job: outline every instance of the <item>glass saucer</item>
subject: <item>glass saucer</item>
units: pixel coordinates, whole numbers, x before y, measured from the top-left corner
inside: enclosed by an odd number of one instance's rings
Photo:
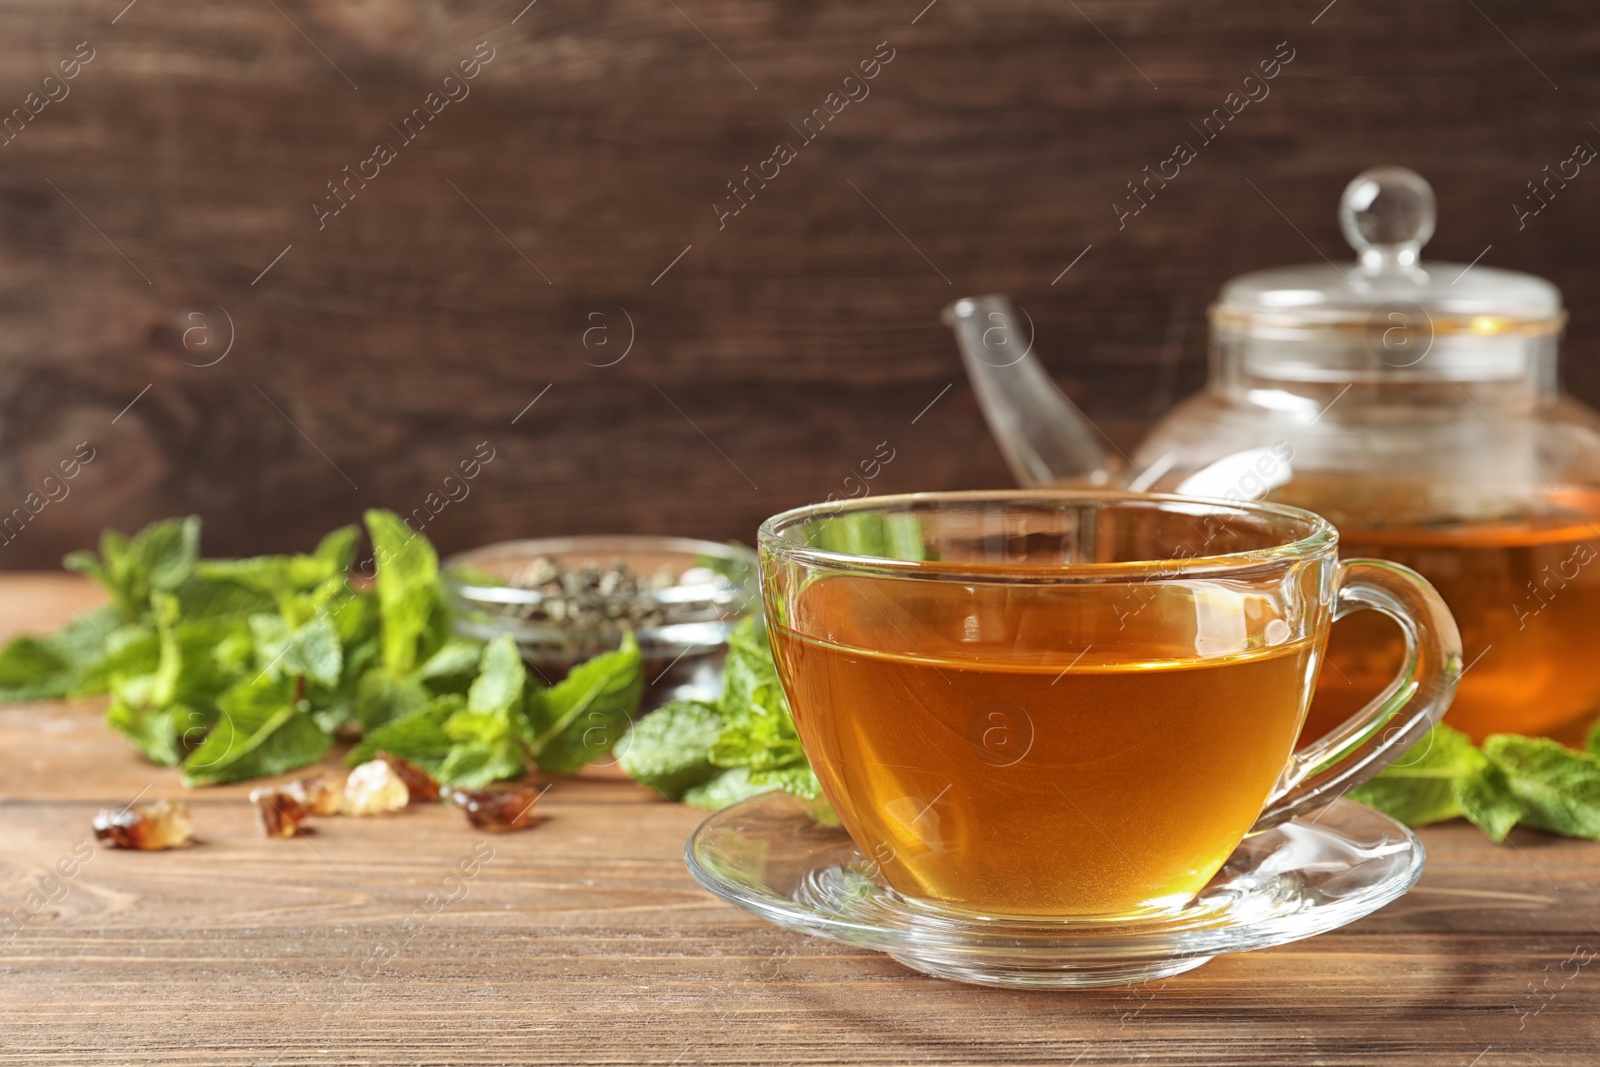
[[[1341,927],[1400,897],[1418,880],[1424,864],[1424,849],[1410,830],[1378,812],[1348,800],[1338,800],[1313,817],[1290,821],[1247,839],[1196,899],[1180,911],[1154,918],[1107,921],[984,919],[935,910],[903,897],[874,878],[874,868],[842,830],[817,825],[801,800],[772,791],[723,809],[704,820],[685,846],[689,872],[712,894],[783,927],[886,953],[915,970],[954,980],[1011,987],[1076,988],[1127,984],[1174,975],[1200,966],[1217,955],[1285,944]]]

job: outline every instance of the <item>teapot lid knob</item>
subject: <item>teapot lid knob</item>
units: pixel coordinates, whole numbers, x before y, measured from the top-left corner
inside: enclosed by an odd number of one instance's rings
[[[1420,250],[1433,234],[1435,227],[1435,199],[1430,184],[1413,170],[1397,166],[1380,166],[1363,171],[1347,185],[1341,198],[1339,213],[1341,227],[1346,238],[1359,255],[1361,265],[1367,275],[1413,272],[1417,270]]]

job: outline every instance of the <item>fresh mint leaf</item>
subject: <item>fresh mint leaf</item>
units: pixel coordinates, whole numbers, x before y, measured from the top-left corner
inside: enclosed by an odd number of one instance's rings
[[[416,670],[416,678],[446,678],[467,673],[477,676],[478,664],[483,658],[483,646],[481,642],[462,637],[447,642]]]
[[[1422,826],[1462,816],[1464,812],[1462,783],[1482,774],[1489,761],[1473,746],[1466,734],[1442,725],[1434,727],[1376,777],[1351,791],[1350,798],[1375,808],[1411,826]]]
[[[723,771],[717,778],[687,791],[682,798],[682,802],[693,807],[717,810],[760,794],[773,791],[780,787],[772,782],[758,782],[746,767]],[[798,794],[803,801],[808,815],[820,825],[835,828],[841,825],[838,816],[826,799],[818,793],[812,795]]]
[[[113,607],[50,638],[24,638],[0,649],[0,699],[109,691],[107,721],[153,760],[182,765],[191,784],[243,779],[292,768],[320,757],[335,733],[359,724],[365,734],[353,757],[385,746],[465,784],[523,774],[525,743],[534,737],[526,719],[527,681],[520,654],[509,640],[487,649],[478,642],[452,639],[433,547],[390,512],[372,511],[366,516],[378,569],[371,591],[351,585],[350,572],[362,530],[354,525],[330,532],[311,553],[200,561],[197,518],[154,523],[132,538],[107,530],[97,553],[75,553],[67,565],[96,577],[112,595]]]
[[[353,593],[344,575],[329,576],[306,589],[289,591],[278,598],[279,612],[292,627],[298,627],[314,619],[328,619],[334,622],[342,637],[353,636],[350,625],[363,617],[363,602],[373,599]],[[347,613],[355,615],[354,619],[346,618]]]
[[[363,680],[379,659],[381,640],[378,628],[376,596],[352,590],[343,576],[328,579],[317,591],[306,595],[307,606],[315,606],[301,630],[311,627],[330,629],[334,639],[330,643],[323,634],[305,653],[321,652],[324,678],[336,648],[340,663],[335,682],[330,684],[313,676],[309,679],[305,695],[310,703],[313,717],[327,733],[336,734],[359,722],[358,708]],[[308,613],[291,605],[292,618],[306,618]]]
[[[302,676],[323,686],[332,687],[338,684],[343,661],[343,654],[339,636],[331,619],[326,616],[320,616],[292,630],[281,615],[265,614],[250,617],[250,629],[255,642],[262,672],[273,675]]]
[[[729,723],[710,751],[710,760],[720,767],[748,767],[752,772],[765,773],[801,768],[809,770],[809,765],[792,721],[787,712],[751,705],[744,716]]]
[[[204,620],[193,622],[183,621],[176,598],[170,594],[153,594],[152,606],[157,620],[159,649],[157,666],[148,695],[148,702],[156,708],[182,702],[205,710],[243,674],[243,664],[219,657],[218,653],[233,649],[232,639],[243,629],[237,625]]]
[[[328,595],[321,597],[317,613],[329,617],[333,622],[347,651],[359,645],[371,642],[375,653],[381,652],[379,605],[376,596],[369,592],[358,592],[351,588],[345,578],[330,579]]]
[[[732,718],[743,717],[753,705],[769,712],[782,707],[787,710],[766,630],[758,618],[750,617],[738,622],[729,633],[724,692],[719,705],[726,716]]]
[[[444,604],[438,588],[438,562],[436,553],[427,539],[412,532],[394,513],[373,508],[365,514],[377,564],[376,589],[380,606],[384,664],[396,675],[406,675],[448,639],[448,623]]]
[[[1491,762],[1479,774],[1468,777],[1458,783],[1457,788],[1464,816],[1495,842],[1502,841],[1524,816],[1525,809],[1510,789],[1503,772]]]
[[[179,585],[173,592],[179,603],[179,611],[182,618],[192,621],[207,620],[222,622],[246,622],[251,615],[274,611],[278,605],[269,593],[245,583],[224,578],[209,578],[197,573]]]
[[[25,635],[12,639],[0,652],[0,704],[29,702],[63,697],[70,693],[78,668],[50,638],[41,639]]]
[[[730,635],[727,663],[727,683],[720,706],[727,727],[710,750],[710,762],[725,768],[744,767],[751,770],[753,783],[791,784],[812,790],[815,778],[809,778],[809,766],[777,674],[765,628],[752,616],[736,625]],[[775,775],[765,780],[760,775]]]
[[[113,639],[123,625],[115,609],[109,605],[87,612],[78,612],[70,622],[48,640],[55,651],[73,664],[80,678],[99,668],[112,649]],[[81,682],[74,682],[73,692],[79,692]]]
[[[438,693],[453,692],[465,693],[476,676],[485,647],[479,642],[462,638],[454,638],[443,645],[419,667],[416,677],[427,684],[430,690]]]
[[[627,729],[640,704],[645,684],[639,647],[632,633],[625,631],[620,649],[602,654],[574,668],[562,682],[549,689],[534,693],[528,701],[528,717],[535,735],[530,747],[541,771],[558,774],[574,772],[608,752]]]
[[[804,799],[813,799],[821,796],[821,786],[809,763],[788,765],[769,769],[750,769],[749,780],[752,785],[770,788],[776,787]]]
[[[663,794],[696,806],[720,807],[778,787],[806,799],[820,798],[820,787],[801,746],[776,668],[766,630],[758,618],[746,618],[730,631],[724,692],[716,705],[673,704],[644,717],[634,728],[618,759],[627,773]]]
[[[222,714],[202,744],[184,760],[184,784],[189,786],[215,784],[283,773],[300,768],[321,758],[330,746],[330,739],[293,700],[293,678],[256,678],[235,685],[217,701]]]
[[[1485,739],[1483,753],[1505,777],[1507,790],[1523,807],[1522,824],[1566,836],[1600,840],[1600,761],[1590,754],[1573,751],[1553,740],[1501,734]]]
[[[741,767],[721,772],[718,776],[685,792],[681,799],[684,804],[699,808],[717,810],[761,793],[772,791],[775,787],[769,784],[756,785],[751,782],[748,768]]]
[[[129,546],[130,568],[146,576],[150,590],[169,591],[175,589],[192,573],[198,559],[201,522],[198,515],[152,523],[135,536]]]
[[[340,630],[340,638],[349,642],[342,649],[342,663],[337,685],[329,687],[313,682],[307,688],[306,697],[311,703],[313,716],[326,733],[336,735],[347,728],[361,725],[357,710],[363,682],[376,663],[379,653],[379,638],[374,627],[367,632],[352,634],[348,639]],[[334,620],[335,629],[340,625]]]
[[[366,672],[360,679],[355,698],[355,714],[364,729],[369,731],[390,722],[405,718],[428,706],[433,697],[416,678],[397,678],[384,667],[378,666]]]
[[[465,707],[465,698],[457,694],[447,694],[433,700],[423,708],[405,717],[394,720],[367,732],[360,743],[353,748],[346,758],[346,762],[353,766],[371,759],[381,750],[416,762],[435,774],[457,743],[446,731],[444,725],[451,717]]]
[[[313,552],[313,556],[327,565],[331,572],[341,577],[347,576],[353,563],[361,535],[361,526],[351,524],[332,531],[323,537]]]
[[[319,685],[331,687],[338,683],[343,661],[342,648],[338,634],[331,620],[323,615],[301,626],[291,634],[293,645],[290,656],[293,661],[291,668]]]
[[[341,562],[349,551],[337,544],[325,555],[264,556],[233,560],[203,560],[197,565],[195,577],[186,584],[226,591],[222,604],[242,610],[248,603],[254,607],[245,614],[279,613],[290,628],[297,628],[319,617],[332,619],[342,639],[353,640],[373,625],[374,597],[354,591],[348,583],[348,562]]]
[[[347,579],[360,531],[358,527],[348,526],[327,535],[311,554],[266,555],[236,559],[199,560],[195,569],[196,576],[205,580],[230,582],[247,586],[281,600],[288,595],[312,591],[334,580],[342,583]]]
[[[527,671],[519,649],[510,635],[501,635],[484,646],[481,655],[478,676],[469,689],[467,706],[472,711],[482,713],[504,712],[513,707],[520,707],[527,679]]]
[[[332,739],[337,738],[355,721],[353,708],[349,703],[333,699],[320,698],[313,689],[306,697],[307,711],[320,730]]]
[[[146,759],[164,766],[176,766],[183,761],[185,751],[184,736],[192,731],[194,740],[203,738],[208,725],[200,713],[182,705],[169,705],[161,707],[134,706],[115,696],[107,707],[106,724],[131,741]]]
[[[149,687],[160,662],[161,646],[160,636],[152,626],[126,625],[119,627],[108,636],[104,659],[86,672],[70,695],[88,695],[108,692],[120,695],[131,686],[142,685],[144,690],[139,697],[140,704],[147,700]]]
[[[71,553],[64,561],[66,568],[87,574],[99,581],[111,595],[114,604],[125,621],[136,622],[147,615],[150,593],[177,589],[194,571],[199,551],[200,520],[196,515],[185,518],[166,520],[150,524],[131,540],[112,530],[102,535],[100,557],[84,552]]]
[[[434,698],[420,710],[370,730],[346,758],[351,765],[370,759],[380,750],[409,759],[427,768],[443,784],[474,788],[502,779],[521,777],[526,771],[509,715],[469,711],[461,694],[448,694]]]
[[[511,637],[501,636],[482,648],[478,675],[468,690],[465,707],[455,711],[442,723],[442,731],[452,744],[438,770],[440,780],[449,784],[473,787],[504,778],[520,777],[525,771],[522,753],[522,739],[528,731],[522,704],[527,672],[517,647]]]
[[[1366,803],[1412,826],[1422,826],[1456,817],[1466,817],[1494,841],[1502,840],[1524,815],[1524,807],[1509,787],[1505,774],[1462,733],[1444,724],[1434,727],[1408,751],[1376,777],[1350,792],[1351,799]]]
[[[107,661],[113,648],[113,640],[124,627],[115,608],[108,606],[86,613],[81,613],[58,632],[47,637],[19,636],[0,649],[0,703],[25,702],[104,693],[109,687],[110,670]]]
[[[633,725],[617,747],[619,765],[630,777],[669,799],[678,800],[689,790],[707,783],[725,772],[710,762],[708,753],[724,728],[723,716],[715,706],[695,701],[680,700],[671,702],[646,715]]]
[[[1350,793],[1352,798],[1369,804],[1413,826],[1462,815],[1498,842],[1519,824],[1567,836],[1600,839],[1600,760],[1588,753],[1576,752],[1550,739],[1498,734],[1487,739],[1481,751],[1459,732],[1440,725],[1381,775]]]
[[[515,737],[517,731],[507,709],[489,712],[471,710],[470,707],[457,712],[445,725],[446,733],[457,743],[489,743]]]
[[[186,622],[180,618],[178,598],[170,593],[156,592],[151,595],[151,609],[157,629],[154,633],[135,627],[120,629],[109,641],[104,663],[109,669],[106,685],[112,696],[106,715],[107,724],[128,738],[147,758],[164,765],[177,765],[192,746],[200,744],[218,714],[215,699],[238,678],[246,664],[229,655],[242,628],[212,621]]]
[[[452,693],[431,698],[418,676],[396,680],[383,668],[374,669],[363,681],[365,737],[348,758],[359,763],[381,749],[427,766],[444,784],[477,787],[499,779],[520,777],[525,771],[519,740],[525,670],[518,650],[508,637],[472,650],[473,658],[482,667],[467,696]],[[459,647],[447,655],[437,654],[436,668],[456,675],[465,650]]]
[[[513,739],[508,738],[493,742],[469,742],[456,744],[438,769],[438,778],[441,783],[467,788],[479,788],[495,781],[519,778],[527,771],[522,760],[520,745]]]

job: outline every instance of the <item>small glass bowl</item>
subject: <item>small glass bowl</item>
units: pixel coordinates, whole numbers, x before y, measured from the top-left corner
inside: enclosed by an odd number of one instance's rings
[[[672,537],[613,535],[522,540],[498,543],[452,556],[441,565],[458,633],[484,641],[510,633],[528,662],[548,683],[557,681],[576,664],[619,646],[624,630],[631,628],[642,652],[646,687],[644,711],[674,698],[713,699],[720,690],[720,666],[729,631],[758,604],[756,553],[742,545]],[[600,599],[578,598],[616,616],[596,626],[578,627],[564,617],[574,599],[512,584],[540,558],[551,558],[573,570],[592,563],[603,569],[615,563],[625,564],[647,587],[663,572],[673,575],[672,583]]]

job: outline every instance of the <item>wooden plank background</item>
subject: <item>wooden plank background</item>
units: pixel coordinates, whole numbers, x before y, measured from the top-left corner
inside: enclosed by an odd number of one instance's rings
[[[1580,0],[1521,5],[1502,0],[1235,2],[1063,0],[506,0],[472,5],[431,0],[16,0],[0,10],[0,114],[10,114],[86,41],[94,57],[0,151],[0,513],[9,512],[83,441],[96,458],[0,552],[0,567],[47,566],[109,524],[127,528],[173,513],[202,513],[211,553],[285,550],[377,504],[411,512],[484,441],[495,459],[426,529],[447,551],[510,536],[626,530],[749,539],[765,514],[824,496],[883,440],[896,450],[875,492],[1007,484],[937,312],[951,298],[989,290],[1013,293],[1038,323],[1040,352],[1093,419],[1125,445],[1204,376],[1204,307],[1224,280],[1241,270],[1345,255],[1333,213],[1344,182],[1368,164],[1403,162],[1432,178],[1441,210],[1433,256],[1539,272],[1560,284],[1573,311],[1565,374],[1578,395],[1600,401],[1600,276],[1593,249],[1600,177],[1585,171],[1520,232],[1512,205],[1580,140],[1598,145],[1600,23]],[[1111,205],[1146,164],[1155,164],[1285,41],[1294,61],[1153,203],[1119,230]],[[482,41],[494,58],[324,229],[310,205],[356,165]],[[885,41],[894,58],[810,144],[791,129]],[[784,140],[798,156],[721,229],[712,205]]]

